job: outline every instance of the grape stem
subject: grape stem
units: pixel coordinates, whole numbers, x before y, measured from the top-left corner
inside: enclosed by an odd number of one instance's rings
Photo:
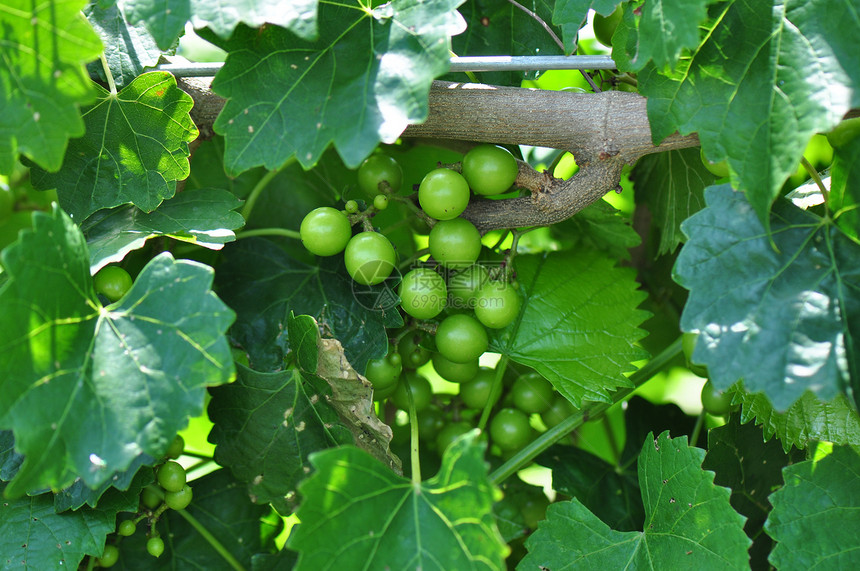
[[[111,96],[116,96],[118,92],[116,86],[115,82],[113,77],[108,63],[104,51],[100,55],[100,60],[106,77],[110,92]]]
[[[279,169],[266,172],[260,179],[248,195],[244,206],[242,209],[241,214],[247,222],[259,197],[263,191],[274,178],[279,174],[282,169],[296,160],[294,156],[293,156]]]
[[[812,164],[808,160],[805,156],[801,156],[801,163],[804,168],[818,187],[821,192],[824,199],[824,204],[826,210],[829,199],[829,192],[819,174]]]
[[[236,240],[257,236],[279,236],[296,239],[300,239],[300,234],[298,231],[280,228],[261,228],[241,231],[236,235]]]
[[[588,405],[570,416],[554,427],[548,430],[526,446],[489,475],[493,485],[499,485],[509,477],[528,465],[541,453],[573,431],[589,419],[605,411],[616,403],[621,401],[632,395],[634,391],[669,364],[682,350],[682,337],[679,336],[675,341],[640,369],[634,372],[629,378],[633,386],[620,389],[614,393],[611,403],[597,402]]]
[[[703,427],[706,413],[703,409],[697,418],[690,440],[690,445],[696,447],[701,431]]]
[[[503,355],[495,367],[495,373],[489,397],[487,402],[483,410],[477,427],[483,432],[484,431],[495,403],[498,399],[502,390],[503,378],[509,359],[508,355]]]
[[[408,383],[404,383],[404,388],[407,396],[408,404],[408,411],[410,426],[411,471],[411,476],[412,482],[416,490],[418,490],[422,480],[420,466],[418,425],[417,418],[417,413],[411,388]]]
[[[417,260],[426,255],[430,252],[429,248],[424,248],[419,250],[398,265],[398,270],[402,271],[407,268],[413,263]]]
[[[246,571],[241,564],[221,543],[214,535],[193,516],[184,509],[175,511],[193,527],[234,570],[239,571]]]

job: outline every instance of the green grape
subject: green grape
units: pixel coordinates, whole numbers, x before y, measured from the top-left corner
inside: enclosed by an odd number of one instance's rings
[[[105,267],[98,271],[94,278],[94,285],[96,292],[103,295],[113,302],[118,301],[128,292],[132,285],[132,279],[128,272],[119,266],[110,265]]]
[[[703,364],[692,362],[693,354],[699,335],[698,333],[685,332],[682,336],[682,346],[686,359],[688,368],[696,375],[704,378],[708,378],[708,370]]]
[[[306,249],[312,253],[321,256],[330,256],[338,254],[346,247],[352,236],[352,229],[348,218],[342,211],[329,207],[320,207],[313,210],[305,216],[300,225],[300,238]]]
[[[431,268],[419,267],[408,272],[402,279],[399,290],[399,295],[401,299],[401,306],[405,312],[418,319],[431,319],[441,313],[447,303],[447,287],[443,278]]]
[[[465,219],[460,217],[449,220],[439,221],[430,232],[428,242],[430,252],[434,259],[447,268],[454,269],[460,269],[469,267],[476,261],[480,253],[482,246],[480,233],[472,223]]]
[[[152,537],[147,540],[146,546],[147,552],[152,556],[158,558],[163,554],[165,548],[164,541],[159,537]]]
[[[393,247],[386,237],[376,232],[366,231],[358,234],[350,239],[346,246],[344,258],[347,271],[354,281],[363,285],[376,285],[385,280],[393,272],[396,259],[396,255]]]
[[[829,143],[835,149],[843,148],[860,135],[860,117],[855,117],[842,120],[835,128],[826,135]]]
[[[451,361],[458,363],[466,363],[478,358],[488,349],[488,336],[485,328],[479,321],[467,314],[455,314],[447,317],[438,325],[436,333],[436,345],[439,353]]]
[[[408,396],[406,392],[407,386],[411,391],[416,411],[421,411],[429,405],[432,397],[432,387],[427,379],[418,373],[412,372],[403,375],[400,382],[390,398],[391,402],[400,409],[408,410]]]
[[[709,379],[702,387],[701,398],[703,409],[708,413],[715,416],[723,416],[729,413],[732,409],[732,393],[718,391],[713,385]]]
[[[376,209],[381,211],[387,209],[389,202],[389,200],[387,196],[380,194],[375,196],[373,200],[373,204]]]
[[[177,492],[182,489],[186,482],[186,471],[180,464],[171,460],[166,462],[158,469],[157,476],[158,484],[165,490],[169,492]]]
[[[540,415],[543,422],[547,428],[552,428],[560,423],[576,412],[575,408],[567,399],[557,393],[549,408]]]
[[[434,442],[438,434],[446,425],[446,418],[444,412],[437,405],[431,404],[417,414],[417,428],[421,442]]]
[[[464,177],[473,191],[480,195],[493,195],[501,193],[509,189],[515,181],[518,173],[518,166],[515,158],[507,149],[494,145],[484,144],[473,148],[465,155],[462,161],[462,169]]]
[[[536,529],[539,522],[546,518],[546,513],[550,503],[546,496],[541,491],[528,496],[520,506],[520,510],[527,528],[532,529]]]
[[[371,197],[379,194],[381,189],[379,185],[383,181],[387,182],[392,193],[397,193],[401,187],[403,174],[402,169],[397,161],[393,158],[384,154],[374,154],[367,158],[358,169],[358,178],[359,186],[366,195]]]
[[[119,525],[117,529],[118,535],[126,537],[134,535],[136,531],[136,523],[132,520],[123,520]]]
[[[398,345],[398,351],[403,359],[403,367],[410,369],[416,369],[429,361],[431,356],[430,351],[420,346],[423,339],[423,332],[416,330],[403,336]]]
[[[151,486],[146,486],[141,493],[141,502],[145,508],[152,510],[160,506],[162,502],[162,495]]]
[[[444,168],[439,168],[428,173],[419,185],[418,197],[421,207],[427,215],[438,220],[448,220],[458,217],[465,209],[469,201],[470,193],[468,184],[462,175],[452,170]]]
[[[489,280],[489,275],[487,270],[483,265],[477,264],[473,265],[450,275],[448,281],[449,306],[458,309],[475,309],[477,302],[477,293]]]
[[[479,370],[479,360],[476,358],[464,363],[456,363],[448,359],[443,355],[435,352],[432,356],[432,363],[435,370],[442,378],[450,382],[457,383],[467,382],[475,378]]]
[[[520,410],[513,408],[505,408],[498,411],[493,418],[490,424],[490,434],[492,441],[504,451],[508,451],[519,450],[531,440],[532,436],[532,430],[530,426],[528,416]]]
[[[393,384],[389,386],[382,389],[373,389],[373,400],[379,402],[383,401],[389,398],[395,391],[399,385],[399,377]]]
[[[488,282],[478,291],[474,310],[476,318],[486,327],[497,329],[506,327],[514,321],[519,314],[521,303],[516,289],[513,285],[502,282]]]
[[[458,438],[473,429],[471,425],[464,421],[458,421],[449,424],[442,429],[438,434],[436,440],[436,444],[438,452],[441,454]]]
[[[165,455],[169,458],[174,459],[179,458],[184,451],[185,446],[185,442],[182,436],[177,434],[174,439],[171,443]]]
[[[526,413],[541,413],[549,409],[552,404],[555,394],[555,390],[551,383],[537,373],[532,373],[522,376],[516,380],[510,390],[510,397],[515,407]]]
[[[459,389],[460,400],[470,409],[483,410],[489,401],[493,389],[495,376],[495,370],[485,367],[481,367],[474,379],[460,384]]]
[[[119,558],[119,550],[116,545],[106,544],[102,556],[97,559],[97,563],[100,567],[107,568],[111,567],[116,564]]]
[[[390,347],[388,355],[379,359],[372,359],[368,361],[364,376],[371,382],[375,391],[380,391],[395,385],[400,377],[402,370],[402,360],[392,358],[395,354]]]
[[[352,214],[357,212],[359,207],[358,208],[358,203],[354,200],[348,200],[345,204],[344,209],[346,212]]]
[[[726,160],[721,161],[717,163],[712,162],[706,158],[703,148],[700,148],[700,154],[701,160],[705,167],[714,175],[719,178],[724,178],[730,175],[728,163]]]
[[[186,484],[178,491],[174,492],[165,492],[165,502],[169,508],[176,510],[181,510],[186,508],[191,503],[193,495],[192,488]]]
[[[612,47],[612,38],[617,27],[623,17],[623,11],[622,4],[619,4],[609,16],[603,16],[597,12],[594,16],[592,24],[594,33],[597,40],[606,46]]]

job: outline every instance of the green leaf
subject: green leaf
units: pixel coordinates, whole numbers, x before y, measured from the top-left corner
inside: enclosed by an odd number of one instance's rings
[[[839,445],[848,444],[860,446],[860,417],[844,395],[838,395],[834,400],[827,402],[819,400],[810,392],[806,392],[784,412],[777,412],[765,395],[742,392],[734,395],[733,402],[742,404],[741,421],[745,423],[755,418],[755,423],[762,427],[765,439],[778,438],[784,450],[788,451],[792,446],[802,449],[806,448],[812,441],[827,441]]]
[[[220,469],[194,480],[190,484],[193,491],[193,502],[183,511],[213,536],[215,540],[236,563],[232,568],[250,568],[253,556],[263,550],[261,544],[261,518],[271,509],[250,503],[245,487],[231,476],[228,470]],[[157,561],[146,554],[145,545],[148,535],[141,530],[145,522],[139,524],[137,533],[130,537],[124,538],[120,544],[120,558],[116,568],[148,571],[155,569],[204,569],[219,570],[231,568],[223,554],[219,553],[182,512],[167,510],[159,519],[157,528],[165,543],[166,550]]]
[[[639,71],[650,61],[659,69],[674,67],[683,53],[700,45],[700,25],[707,18],[707,6],[714,0],[656,0],[643,3],[638,26],[637,49],[630,65],[630,70]]]
[[[652,223],[659,231],[660,240],[656,255],[660,255],[673,252],[684,239],[679,226],[687,218],[704,207],[704,189],[716,180],[702,163],[698,147],[676,151],[671,151],[647,155],[638,160],[631,174],[631,179],[634,183],[637,201],[647,205],[652,216]]]
[[[23,465],[6,491],[10,496],[41,488],[61,489],[78,477],[94,488],[118,471],[124,471],[141,452],[159,457],[180,428],[202,412],[206,386],[224,383],[233,375],[233,363],[224,333],[235,315],[210,291],[213,270],[195,262],[174,260],[167,252],[155,257],[144,267],[130,291],[118,302],[104,308],[94,293],[87,250],[80,229],[57,208],[52,215],[35,212],[33,230],[23,231],[18,242],[3,251],[2,261],[9,278],[0,290],[0,369],[6,372],[0,379],[0,427],[14,430],[17,449],[26,456]]]
[[[515,270],[523,300],[518,321],[504,329],[493,332],[490,337],[490,350],[510,356],[514,361],[533,368],[553,384],[558,391],[578,407],[583,399],[600,402],[611,402],[608,392],[631,384],[622,374],[633,370],[630,362],[647,357],[646,353],[634,344],[646,333],[637,327],[649,316],[647,312],[635,309],[645,297],[644,292],[638,291],[633,272],[628,268],[615,267],[615,261],[594,250],[585,249],[574,252],[556,252],[539,255],[520,255],[515,258]]]
[[[831,169],[832,175],[828,206],[832,209],[834,218],[841,229],[856,241],[860,242],[860,138],[855,138],[850,144],[840,148],[834,149],[834,157]]]
[[[294,259],[267,239],[247,238],[225,247],[217,278],[219,294],[238,314],[230,335],[248,352],[251,365],[255,370],[277,370],[282,368],[289,342],[286,324],[289,313],[312,315],[328,334],[342,341],[348,361],[357,372],[364,373],[368,359],[384,357],[388,349],[388,340],[385,328],[402,326],[402,319],[395,308],[384,311],[370,309],[366,303],[371,298],[356,295],[355,284],[344,269],[342,256],[322,259],[319,265],[310,266]],[[391,290],[382,285],[370,290],[380,297]]]
[[[312,317],[305,315],[295,316],[291,314],[287,321],[289,338],[291,342],[291,349],[295,355],[297,367],[308,373],[317,374],[320,355],[319,345],[321,341],[317,323]]]
[[[292,0],[285,2],[274,0],[230,0],[229,4],[207,0],[121,0],[131,25],[143,21],[162,49],[168,49],[184,31],[185,25],[190,20],[194,29],[209,28],[224,39],[228,39],[239,22],[252,27],[259,27],[268,23],[284,27],[304,39],[313,40],[317,33],[316,15],[318,0]]]
[[[446,450],[439,474],[417,485],[401,477],[359,449],[346,447],[319,452],[310,458],[316,471],[299,487],[304,498],[297,514],[301,523],[293,529],[286,546],[300,553],[297,571],[308,569],[316,571],[355,567],[357,561],[366,569],[396,569],[451,570],[504,569],[505,546],[495,524],[492,511],[493,488],[488,479],[484,454],[485,446],[476,443],[477,432],[473,432],[456,442]]]
[[[119,498],[125,498],[125,503],[120,506],[121,511],[137,512],[139,506],[141,489],[155,481],[153,469],[147,467],[155,464],[155,458],[145,454],[141,454],[131,464],[127,470],[114,474],[105,482],[94,489],[87,486],[81,479],[77,479],[72,485],[56,493],[54,497],[54,507],[57,514],[69,510],[77,510],[86,504],[93,508],[105,501],[110,501]]]
[[[459,55],[478,56],[494,56],[502,54],[514,56],[559,55],[573,50],[579,25],[549,26],[568,50],[563,50],[554,40],[552,36],[535,18],[506,0],[473,0],[463,4],[459,11],[467,23],[466,31],[452,39],[453,52]],[[523,79],[534,79],[540,74],[536,71],[490,72],[475,73],[483,84],[520,86]],[[545,0],[526,0],[520,3],[549,25],[551,20],[552,2]],[[451,80],[463,80],[463,74],[452,74]]]
[[[215,462],[230,469],[236,479],[246,484],[253,503],[261,505],[271,503],[281,514],[289,515],[297,503],[296,486],[309,473],[308,455],[315,451],[353,441],[352,436],[339,424],[337,414],[327,402],[326,395],[331,392],[320,380],[293,369],[276,373],[259,373],[238,365],[236,382],[211,390],[212,398],[207,409],[214,426],[208,439],[215,444]]]
[[[90,255],[90,270],[94,274],[102,267],[110,263],[121,261],[129,252],[143,247],[147,240],[157,237],[166,236],[216,250],[221,249],[225,243],[235,240],[234,230],[244,225],[244,218],[234,210],[241,205],[241,201],[227,191],[218,189],[195,189],[185,191],[164,202],[155,210],[149,213],[144,212],[132,205],[126,205],[107,210],[98,211],[84,221],[81,226],[86,237]]]
[[[708,452],[701,467],[715,472],[714,484],[731,488],[731,504],[738,512],[746,517],[745,532],[754,541],[750,551],[752,569],[767,569],[767,558],[772,548],[772,540],[761,531],[771,507],[768,497],[772,490],[783,486],[782,470],[784,466],[801,461],[805,458],[805,453],[798,450],[786,453],[776,441],[765,442],[760,428],[751,423],[741,424],[739,416],[733,414],[726,425],[708,431]]]
[[[777,410],[787,410],[807,389],[823,400],[829,400],[848,387],[849,378],[860,381],[860,248],[830,223],[783,200],[775,205],[770,226],[773,233],[770,238],[744,195],[725,185],[706,189],[707,207],[686,221],[681,229],[690,237],[676,261],[674,280],[691,291],[680,322],[684,331],[701,332],[692,359],[707,366],[713,385],[724,391],[742,377],[749,392],[764,392]]]
[[[649,64],[639,76],[640,92],[648,98],[648,113],[654,140],[659,141],[677,130],[683,134],[697,132],[709,159],[717,163],[727,158],[735,186],[745,191],[760,220],[767,221],[771,204],[789,175],[795,171],[809,140],[815,133],[830,131],[850,108],[860,106],[860,52],[854,32],[860,25],[860,2],[853,0],[834,4],[828,0],[791,0],[787,2],[733,2],[716,6],[725,13],[717,13],[701,46],[695,50],[689,63],[683,62],[673,74],[661,75]],[[743,30],[743,38],[738,38],[738,30]]]
[[[21,568],[30,569],[76,569],[79,562],[87,555],[102,556],[106,535],[115,531],[116,516],[124,499],[117,496],[100,503],[98,508],[85,507],[73,512],[59,514],[54,511],[54,496],[50,492],[34,496],[25,496],[15,499],[4,499],[0,504],[0,563],[3,569]],[[7,484],[0,482],[0,494],[5,495]]]
[[[177,87],[175,78],[167,72],[151,72],[139,76],[116,96],[98,86],[99,99],[95,105],[84,110],[87,135],[70,143],[60,173],[50,173],[36,167],[32,171],[33,186],[40,189],[57,188],[60,205],[78,223],[97,210],[131,202],[146,212],[154,210],[164,200],[173,197],[177,181],[188,177],[188,143],[197,137],[198,132],[189,114],[193,101],[189,95]]]
[[[578,447],[558,445],[552,447],[536,459],[536,462],[551,469],[553,489],[562,494],[575,498],[605,524],[620,531],[630,531],[640,529],[645,518],[638,481],[635,474],[635,464],[630,468],[621,469]]]
[[[23,461],[23,456],[15,451],[14,446],[14,436],[11,430],[0,431],[0,480],[9,481],[14,477]]]
[[[606,252],[610,257],[618,259],[630,259],[629,249],[639,245],[642,237],[632,228],[629,217],[621,215],[619,211],[603,200],[594,203],[563,222],[552,225],[550,229],[555,239],[562,243],[564,249],[578,249],[586,247]]]
[[[526,542],[529,553],[519,565],[525,569],[570,569],[574,568],[601,569],[643,568],[648,569],[749,569],[747,549],[751,542],[743,532],[744,518],[735,512],[729,504],[729,490],[713,485],[713,473],[700,469],[704,451],[687,445],[686,437],[671,439],[665,432],[654,440],[651,434],[643,447],[639,462],[639,479],[646,515],[644,531],[615,532],[596,517],[576,499],[551,505],[546,520]]]
[[[652,431],[669,431],[676,436],[686,435],[692,433],[694,420],[674,404],[655,405],[640,397],[635,396],[626,402],[624,414],[625,430],[625,443],[618,466],[610,464],[598,457],[580,448],[560,445],[553,446],[536,459],[538,463],[551,469],[553,489],[578,500],[605,524],[618,531],[631,531],[641,529],[645,516],[636,469],[642,443]]]
[[[0,44],[0,168],[0,174],[11,174],[20,153],[50,171],[60,168],[69,138],[83,136],[85,128],[77,107],[91,103],[96,95],[83,64],[96,58],[102,50],[101,42],[80,11],[87,4],[86,0],[35,3],[30,0],[5,0],[0,7],[0,26],[3,30],[3,40]]]
[[[115,4],[103,6],[96,2],[88,5],[83,12],[105,45],[104,54],[117,88],[121,88],[131,82],[147,68],[155,66],[162,54],[154,39],[142,24],[131,25],[127,24],[119,7]],[[88,64],[88,71],[106,82],[106,77],[101,60]]]
[[[258,165],[277,170],[293,155],[305,168],[314,165],[331,141],[349,167],[355,167],[381,142],[393,143],[408,125],[427,118],[427,99],[431,81],[449,68],[450,36],[463,30],[462,19],[455,9],[463,0],[394,0],[371,11],[355,0],[343,4],[327,3],[319,5],[319,40],[305,43],[276,25],[259,29],[237,28],[227,46],[229,54],[211,87],[228,100],[215,123],[215,131],[226,136],[226,169],[234,175]]]
[[[855,449],[848,447],[834,447],[832,453],[817,461],[812,460],[798,463],[783,469],[785,485],[769,497],[773,508],[764,529],[777,543],[768,560],[779,569],[810,569],[814,568],[847,569],[860,567],[860,544],[857,533],[860,499],[856,493],[860,486],[860,457]]]

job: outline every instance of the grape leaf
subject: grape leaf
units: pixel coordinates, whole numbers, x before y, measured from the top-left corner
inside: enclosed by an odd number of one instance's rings
[[[763,430],[764,438],[768,440],[776,436],[786,452],[793,446],[804,450],[813,441],[827,441],[839,445],[848,444],[860,446],[860,417],[844,395],[838,395],[834,400],[827,402],[819,400],[810,392],[806,392],[784,412],[777,412],[764,394],[741,392],[733,396],[733,403],[742,405],[741,421],[745,423],[753,419]]]
[[[270,511],[268,507],[256,505],[248,501],[247,489],[232,477],[228,470],[220,469],[192,481],[193,500],[186,510],[238,564],[231,568],[250,568],[252,557],[261,551],[261,518]],[[116,568],[123,569],[149,571],[153,569],[203,569],[220,570],[228,567],[224,557],[187,519],[174,510],[167,510],[159,519],[157,528],[165,543],[165,551],[157,561],[146,554],[147,535],[140,530],[142,522],[134,535],[123,539],[119,546],[121,554]]]
[[[237,365],[237,379],[234,383],[211,389],[212,399],[207,410],[214,425],[208,439],[215,445],[215,459],[218,464],[230,469],[234,477],[245,484],[253,502],[262,505],[270,503],[282,514],[289,515],[293,510],[297,500],[295,488],[310,470],[307,459],[310,453],[324,448],[352,442],[352,436],[339,424],[337,415],[327,402],[328,387],[313,375],[303,375],[295,369],[274,373],[259,373]]]
[[[273,171],[294,155],[305,168],[314,165],[331,141],[349,167],[356,167],[380,142],[393,143],[410,123],[422,122],[427,116],[427,100],[431,81],[449,68],[450,36],[463,31],[463,20],[456,10],[462,0],[394,0],[369,11],[359,0],[347,3],[324,3],[319,5],[319,39],[311,43],[298,40],[283,28],[268,26],[259,30],[238,27],[226,47],[229,55],[213,81],[212,90],[229,99],[214,125],[215,132],[226,136],[226,169],[232,175],[262,164]]]
[[[230,335],[248,352],[251,367],[257,370],[276,370],[282,368],[288,345],[287,318],[290,313],[312,315],[320,324],[326,333],[342,341],[347,359],[356,371],[363,373],[369,359],[383,357],[388,351],[388,341],[385,327],[400,327],[403,320],[395,307],[382,312],[365,303],[371,299],[356,295],[356,285],[345,271],[342,256],[321,259],[319,265],[307,265],[291,257],[271,242],[260,238],[247,238],[225,247],[217,281],[219,294],[238,314]],[[373,290],[378,297],[392,291],[384,286],[378,286]]]
[[[142,248],[147,240],[161,236],[166,236],[216,250],[221,249],[224,244],[235,239],[234,230],[244,225],[244,219],[235,209],[241,205],[241,201],[227,191],[218,189],[195,189],[185,191],[164,202],[155,210],[149,213],[144,212],[132,205],[125,205],[110,209],[100,210],[85,220],[81,226],[86,237],[90,255],[90,270],[94,274],[102,267],[110,263],[121,261],[130,251]]]
[[[169,48],[184,31],[186,23],[190,20],[194,29],[207,27],[223,38],[229,38],[236,26],[241,22],[253,27],[263,26],[268,23],[284,27],[304,39],[311,40],[317,36],[316,16],[318,0],[232,0],[228,3],[208,0],[121,0],[130,23],[134,25],[142,20],[163,49]]]
[[[679,65],[674,73],[661,74],[650,64],[639,74],[640,92],[647,97],[648,114],[655,143],[678,130],[683,134],[697,132],[707,156],[713,163],[728,159],[734,185],[747,193],[750,203],[761,221],[766,222],[771,204],[789,175],[794,173],[812,134],[831,130],[850,108],[860,106],[860,45],[854,32],[860,25],[860,3],[856,0],[833,4],[827,0],[790,0],[786,2],[734,2],[719,6],[724,10],[714,21],[702,44],[692,53],[692,59]],[[744,30],[743,37],[738,37],[737,30]]]
[[[98,57],[102,50],[101,41],[80,12],[87,0],[69,0],[61,3],[51,2],[34,3],[30,0],[5,0],[0,6],[0,26],[3,30],[3,40],[0,44],[0,159],[0,174],[11,174],[20,153],[49,170],[59,170],[69,138],[83,136],[85,128],[77,107],[92,102],[96,94],[84,67],[85,63]]]
[[[847,569],[860,567],[860,544],[857,533],[860,502],[857,492],[860,487],[860,459],[856,450],[850,447],[834,447],[832,453],[817,461],[809,460],[786,467],[783,471],[785,485],[769,497],[773,507],[764,529],[777,543],[769,558],[770,562],[779,569],[810,569],[814,568]]]
[[[310,457],[316,471],[299,487],[304,498],[297,513],[301,523],[293,529],[286,546],[300,553],[296,570],[312,569],[316,571],[355,567],[357,561],[366,569],[398,569],[449,570],[504,569],[505,545],[496,527],[492,514],[493,488],[489,481],[484,456],[485,445],[476,443],[479,434],[475,431],[451,444],[444,454],[440,471],[433,478],[418,484],[399,476],[361,450],[349,446],[319,452]]]
[[[11,428],[25,461],[6,491],[10,496],[41,488],[61,489],[79,477],[92,488],[128,467],[141,452],[159,457],[188,418],[202,413],[206,385],[224,383],[233,375],[233,363],[224,333],[235,316],[210,290],[213,270],[195,262],[174,260],[168,253],[159,254],[144,267],[130,291],[119,302],[103,308],[94,292],[84,237],[77,226],[58,208],[52,214],[34,213],[34,229],[21,232],[19,241],[3,250],[2,261],[9,278],[0,290],[0,369],[6,372],[0,379],[0,428]]]
[[[140,467],[145,466],[152,466],[155,462],[155,458],[145,454],[140,454],[131,464],[127,470],[117,473],[94,489],[86,486],[81,479],[76,479],[72,485],[56,493],[54,497],[54,507],[57,514],[69,510],[77,510],[86,504],[93,508],[102,502],[101,498],[109,493],[114,495],[118,494],[128,500],[121,507],[123,511],[137,511],[139,506],[141,489],[155,480],[153,469]]]
[[[706,189],[706,208],[687,220],[681,227],[689,239],[681,251],[674,270],[674,280],[691,291],[680,322],[684,331],[700,332],[692,360],[706,365],[715,388],[725,391],[741,377],[750,392],[764,392],[777,410],[786,411],[807,389],[823,400],[830,400],[847,387],[850,377],[860,383],[860,264],[860,246],[842,234],[836,226],[783,200],[775,204],[771,224],[772,234],[770,238],[744,195],[725,185]],[[860,394],[860,384],[853,388]]]
[[[11,430],[2,430],[0,433],[0,480],[9,481],[14,477],[23,461],[23,456],[15,451],[14,446],[14,436]]]
[[[125,500],[119,496],[111,497],[100,503],[98,508],[85,507],[73,512],[59,514],[54,511],[54,496],[50,492],[34,496],[25,496],[15,499],[4,499],[0,504],[0,566],[4,569],[20,568],[29,569],[75,569],[85,555],[102,556],[106,536],[115,530],[116,514],[123,509],[121,505]],[[7,484],[0,482],[0,494],[5,494]]]
[[[828,205],[834,213],[834,218],[842,230],[856,241],[860,241],[860,136],[844,147],[834,149],[834,157],[831,169],[832,175]]]
[[[777,441],[765,442],[760,428],[751,423],[741,424],[739,415],[733,414],[726,425],[708,431],[708,452],[701,467],[715,472],[714,483],[731,488],[731,504],[738,512],[746,517],[745,532],[754,541],[750,551],[752,569],[767,569],[767,558],[772,548],[772,539],[761,531],[771,507],[767,497],[771,491],[783,485],[782,470],[784,466],[801,461],[805,458],[805,453],[797,450],[785,452]]]
[[[533,368],[553,384],[558,391],[579,408],[582,399],[599,402],[611,402],[609,391],[631,385],[622,373],[633,370],[630,363],[648,355],[634,344],[646,333],[637,327],[647,318],[648,312],[635,309],[645,296],[637,287],[631,269],[614,267],[615,261],[594,250],[585,249],[574,252],[556,252],[539,255],[519,255],[514,260],[516,274],[524,297],[519,317],[513,324],[490,334],[490,350],[507,355],[514,361]]]
[[[559,55],[574,50],[578,25],[573,25],[550,27],[553,34],[562,35],[566,50],[562,50],[553,37],[535,18],[506,0],[473,0],[463,4],[459,11],[467,23],[466,31],[452,39],[452,47],[455,54],[473,56],[496,56],[502,54],[513,56]],[[489,71],[475,73],[481,82],[494,85],[519,86],[524,79],[535,79],[540,73],[536,71]],[[553,3],[545,0],[529,0],[520,3],[549,25]],[[463,80],[463,74],[451,75],[451,80]]]
[[[684,239],[679,226],[687,218],[704,207],[704,188],[714,183],[715,178],[702,163],[698,147],[681,150],[650,154],[643,157],[636,163],[630,177],[634,184],[637,201],[647,205],[653,218],[652,225],[659,229],[660,240],[657,255],[673,252]]]
[[[687,445],[686,437],[671,439],[665,431],[656,440],[649,434],[639,459],[639,479],[646,515],[644,531],[615,531],[602,522],[576,499],[551,505],[546,519],[526,542],[529,553],[519,565],[525,569],[570,569],[576,567],[599,569],[645,568],[650,569],[749,569],[747,549],[751,542],[743,532],[744,518],[732,509],[729,503],[729,490],[713,485],[713,473],[700,469],[704,451]]]
[[[537,464],[551,468],[553,489],[560,493],[575,498],[605,524],[620,531],[630,531],[640,529],[645,518],[638,481],[635,475],[635,465],[621,469],[580,448],[571,446],[556,445],[550,448],[536,459]]]
[[[287,549],[283,549],[275,554],[262,553],[256,554],[252,557],[251,571],[280,571],[286,569],[293,569],[297,561],[298,555],[294,552]]]
[[[100,86],[98,102],[84,111],[87,135],[70,142],[61,171],[52,174],[39,168],[33,168],[32,179],[35,187],[41,189],[57,188],[60,205],[74,219],[80,222],[97,210],[131,202],[146,212],[154,210],[164,200],[173,196],[177,181],[189,176],[188,143],[197,137],[198,132],[189,114],[193,101],[189,95],[177,87],[175,78],[167,72],[150,72],[139,76],[115,96]]]
[[[555,239],[562,243],[564,249],[577,249],[585,246],[606,252],[611,257],[618,259],[630,259],[629,249],[635,247],[641,243],[641,238],[631,225],[628,217],[620,215],[619,211],[603,200],[594,203],[563,222],[551,225],[550,229]]]
[[[627,401],[624,415],[625,427],[625,443],[618,466],[612,465],[598,457],[580,448],[558,445],[552,447],[535,460],[540,464],[552,469],[553,489],[577,499],[589,510],[608,526],[619,531],[641,530],[645,517],[636,469],[642,443],[652,431],[668,431],[677,436],[691,434],[695,421],[674,404],[656,405],[636,395]]]
[[[681,55],[691,49],[698,47],[700,42],[700,26],[707,18],[707,6],[714,0],[655,0],[643,3],[638,24],[638,35],[636,39],[636,48],[629,69],[639,71],[650,61],[658,68],[673,68]]]
[[[155,66],[162,54],[154,39],[142,24],[128,25],[119,7],[115,4],[103,6],[96,2],[88,5],[83,12],[105,45],[104,55],[117,88],[122,88],[143,72],[145,68]],[[101,60],[88,64],[88,72],[106,82],[107,79]]]

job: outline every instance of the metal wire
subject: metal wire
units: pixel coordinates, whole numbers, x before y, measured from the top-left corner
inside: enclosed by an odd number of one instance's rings
[[[580,70],[616,69],[616,63],[608,56],[590,56],[575,55],[571,56],[494,56],[452,57],[450,61],[450,72],[510,71]],[[169,72],[178,77],[212,77],[221,69],[223,63],[169,63],[156,66],[156,70]]]

